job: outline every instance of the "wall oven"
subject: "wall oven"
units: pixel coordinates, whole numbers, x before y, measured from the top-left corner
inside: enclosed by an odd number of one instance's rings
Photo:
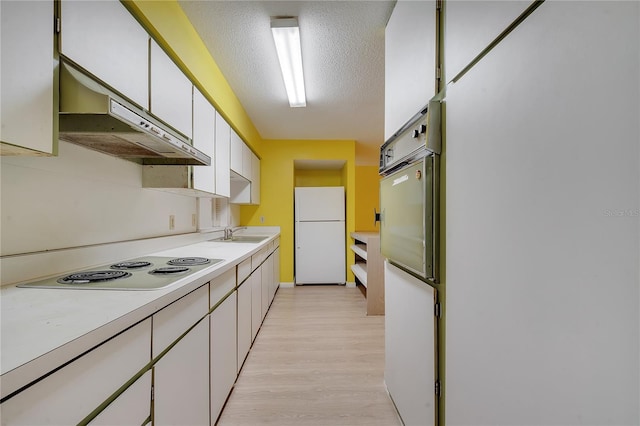
[[[381,147],[380,160],[380,174],[382,178],[380,182],[380,241],[382,255],[393,264],[426,282],[433,284],[438,282],[438,236],[439,164],[441,148],[440,113],[440,101],[430,101],[428,105],[412,118]]]

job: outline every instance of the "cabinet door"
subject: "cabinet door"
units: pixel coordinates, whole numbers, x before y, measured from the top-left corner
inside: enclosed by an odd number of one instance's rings
[[[255,339],[262,322],[262,285],[261,266],[258,269],[254,270],[250,277],[251,283],[251,337],[252,343]]]
[[[172,60],[156,42],[152,40],[150,52],[150,97],[151,101],[150,110],[154,115],[164,121],[189,138],[192,138],[192,84]]]
[[[280,254],[279,247],[276,247],[272,257],[273,257],[273,278],[271,294],[271,298],[273,302],[273,300],[278,289],[280,284]]]
[[[247,180],[252,181],[253,179],[253,168],[252,170],[253,164],[252,159],[253,153],[249,147],[242,141],[242,165],[243,175]]]
[[[96,426],[102,425],[106,426],[127,425],[142,425],[151,416],[151,383],[152,373],[151,369],[138,379],[96,417],[88,424]]]
[[[230,164],[230,169],[235,172],[241,176],[244,176],[243,162],[245,145],[241,138],[237,134],[232,128],[231,130],[231,141]]]
[[[445,61],[446,82],[450,81],[466,66],[532,3],[525,1],[452,1],[447,3],[445,16],[446,20],[445,27],[446,32],[445,41]]]
[[[215,153],[214,157],[215,167],[215,193],[220,196],[225,197],[230,197],[230,155],[231,129],[229,125],[223,117],[216,111],[215,136]]]
[[[60,48],[61,54],[68,58],[110,86],[122,95],[145,109],[149,109],[149,35],[119,1],[77,1],[63,0],[61,4],[61,25]]]
[[[154,398],[153,411],[154,425],[209,425],[209,322],[206,318],[201,321],[160,359],[154,366]]]
[[[210,166],[193,166],[193,185],[195,189],[207,192],[213,194],[216,188],[215,183],[215,165],[214,156],[215,134],[215,109],[198,89],[193,86],[193,146],[212,158],[212,162]]]
[[[237,361],[237,315],[236,311],[237,305],[237,292],[234,292],[210,314],[211,336],[210,340],[211,408],[211,421],[215,423],[230,392],[236,379],[238,370]]]
[[[269,308],[271,297],[270,298],[271,293],[272,269],[272,256],[269,256],[264,262],[260,268],[261,272],[261,308],[262,319],[263,321]]]
[[[0,86],[2,90],[0,113],[1,117],[0,134],[0,141],[40,153],[54,154],[57,143],[54,133],[54,107],[53,96],[54,92],[53,11],[53,1],[26,2],[10,1],[1,1],[0,6],[1,24],[0,35],[2,58],[0,65]],[[10,146],[3,146],[1,152],[10,154],[29,153]]]
[[[230,193],[231,191],[230,203],[235,204],[251,204],[251,183],[243,177],[234,176],[231,180]]]
[[[253,153],[251,153],[252,159],[252,168],[251,191],[251,204],[257,205],[260,204],[260,159]]]
[[[249,351],[251,345],[252,339],[251,310],[252,296],[251,278],[249,278],[238,288],[237,295],[238,299],[237,304],[237,357],[238,355],[237,367],[239,372]]]
[[[435,425],[435,396],[434,392],[435,370],[434,300],[435,291],[432,287],[385,261],[384,271],[386,292],[385,335],[385,381],[388,390],[404,423],[408,425]]]
[[[435,94],[435,73],[436,1],[421,1],[399,0],[396,4],[386,28],[385,35],[385,140],[395,133],[413,116],[421,110]]]
[[[151,320],[147,319],[84,355],[4,402],[0,406],[2,417],[2,424],[17,425],[38,425],[51,424],[62,425],[77,424],[95,409],[150,362]]]

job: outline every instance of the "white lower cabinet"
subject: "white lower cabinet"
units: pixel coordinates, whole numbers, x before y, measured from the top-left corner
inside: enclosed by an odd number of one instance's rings
[[[237,290],[226,298],[210,315],[210,371],[211,423],[215,423],[230,392],[235,382],[238,370],[237,365],[237,319],[236,315],[237,299]]]
[[[385,290],[385,369],[384,376],[387,389],[404,424],[409,425],[434,425],[436,404],[434,389],[435,383],[435,340],[434,327],[435,323],[434,310],[435,289],[423,282],[385,261],[384,266]]]
[[[251,275],[249,279],[251,280],[251,341],[253,342],[256,337],[262,321],[262,284],[261,267],[258,267]]]
[[[60,425],[77,424],[84,419],[147,365],[150,360],[151,320],[147,319],[109,340],[1,404],[0,408],[2,425],[40,425],[51,424]],[[134,411],[123,411],[121,415],[137,422],[139,412],[150,412],[150,397],[145,400],[139,400],[140,406]]]
[[[153,315],[153,329],[152,358],[156,358],[194,324],[207,315],[209,311],[209,285],[204,285],[174,302]]]
[[[155,363],[153,369],[153,425],[205,425],[209,423],[209,322],[207,316],[209,309],[209,285],[204,285],[171,304],[153,315],[153,337],[152,352]],[[194,326],[188,333],[184,333]]]
[[[198,425],[215,424],[272,301],[279,282],[279,248],[273,243],[211,281],[156,312],[150,317],[129,328],[3,402],[0,407],[2,425],[88,424],[101,425]],[[236,278],[241,283],[236,289]]]
[[[272,271],[273,265],[273,256],[269,256],[264,262],[261,267],[261,309],[262,319],[263,321],[269,308],[271,300],[272,287],[271,282],[272,284],[273,275]]]
[[[150,408],[152,379],[152,372],[150,369],[132,384],[97,416],[89,424],[96,426],[100,425],[109,426],[144,425],[150,418],[151,406]]]
[[[252,340],[252,323],[251,319],[252,307],[252,280],[250,276],[238,287],[237,294],[237,358],[237,370],[239,372],[250,349]]]
[[[273,261],[273,277],[271,293],[271,303],[275,297],[275,295],[280,284],[280,254],[279,247],[276,247],[272,255]]]
[[[153,368],[154,380],[153,421],[154,425],[209,425],[209,419],[209,360],[209,319],[204,318],[169,350],[163,357],[156,362]]]

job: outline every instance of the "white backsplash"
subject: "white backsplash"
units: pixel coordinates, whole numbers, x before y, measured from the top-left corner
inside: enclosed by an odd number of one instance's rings
[[[142,188],[141,166],[136,163],[106,155],[61,141],[58,157],[1,157],[1,248],[2,264],[7,265],[7,258],[33,253],[38,253],[184,234],[194,233],[198,229],[193,224],[193,215],[198,213],[196,198],[178,195],[157,190]],[[175,217],[175,229],[169,230],[170,215]],[[7,271],[2,272],[4,284]]]

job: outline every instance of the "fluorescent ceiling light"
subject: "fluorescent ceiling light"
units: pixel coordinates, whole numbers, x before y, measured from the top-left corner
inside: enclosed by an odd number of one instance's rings
[[[300,37],[298,23],[296,18],[271,18],[271,28],[285,85],[286,90],[289,100],[290,107],[302,107],[306,106],[306,102],[303,73]]]

